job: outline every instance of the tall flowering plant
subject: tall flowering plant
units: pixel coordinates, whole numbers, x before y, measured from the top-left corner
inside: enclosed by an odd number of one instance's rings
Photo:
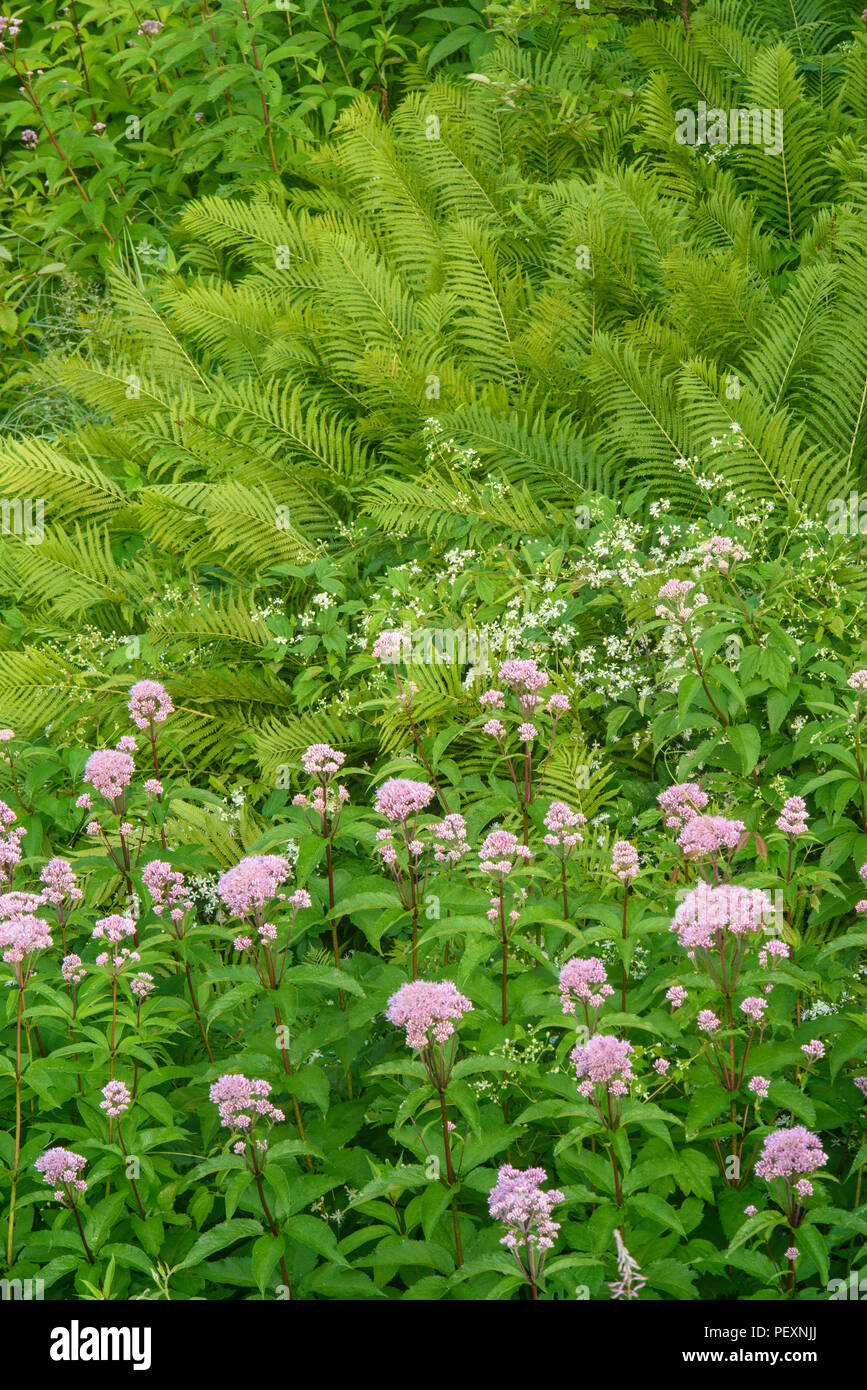
[[[534,660],[509,659],[500,666],[498,673],[498,688],[489,689],[479,699],[485,713],[495,713],[483,723],[483,732],[493,739],[504,760],[514,787],[523,823],[523,842],[526,847],[529,840],[529,806],[542,789],[559,722],[570,707],[569,697],[557,691],[546,699],[542,692],[549,684],[549,676]],[[510,728],[502,721],[508,717]]]
[[[385,1015],[388,1021],[404,1029],[407,1046],[417,1053],[430,1083],[439,1100],[447,1185],[453,1188],[457,1179],[452,1158],[451,1141],[452,1123],[448,1120],[446,1092],[454,1066],[457,1047],[456,1022],[473,1009],[472,1003],[449,981],[435,982],[416,980],[403,985],[389,1000]],[[459,1222],[454,1198],[452,1204],[453,1227],[458,1264],[463,1260]]]
[[[506,1233],[500,1240],[511,1252],[523,1277],[530,1285],[533,1301],[538,1300],[538,1288],[548,1251],[553,1248],[560,1225],[552,1219],[553,1208],[564,1200],[564,1194],[556,1189],[543,1190],[542,1184],[548,1180],[544,1168],[531,1168],[521,1171],[508,1163],[499,1168],[496,1183],[487,1201],[491,1216],[506,1226]]]
[[[412,949],[412,978],[418,980],[418,919],[424,896],[430,857],[431,839],[420,818],[434,796],[434,789],[426,783],[397,778],[385,781],[376,793],[375,810],[388,822],[376,834],[376,852],[384,866],[388,869],[395,884],[403,907],[410,917]]]
[[[271,1084],[262,1079],[251,1079],[240,1073],[231,1073],[220,1076],[210,1087],[209,1098],[217,1106],[222,1127],[229,1130],[233,1137],[232,1152],[242,1158],[255,1183],[263,1213],[272,1236],[276,1239],[281,1236],[266,1198],[263,1184],[264,1158],[268,1145],[268,1134],[275,1123],[283,1122],[285,1114],[270,1101]],[[291,1299],[291,1288],[284,1258],[281,1252],[280,1267],[285,1287]]]
[[[345,762],[346,754],[326,744],[314,744],[307,747],[302,757],[304,772],[315,782],[311,795],[300,793],[293,798],[293,805],[303,808],[313,831],[322,837],[325,847],[329,907],[333,956],[336,969],[341,969],[338,923],[334,915],[335,905],[334,870],[334,841],[338,832],[343,808],[350,798],[348,789],[334,780]],[[347,1006],[342,988],[339,992],[339,1003],[342,1010]]]
[[[515,835],[504,830],[494,830],[486,838],[479,849],[479,870],[492,884],[492,893],[487,916],[497,930],[502,952],[501,977],[501,1023],[506,1024],[507,1017],[508,946],[520,919],[521,910],[527,898],[527,888],[520,884],[511,889],[511,907],[506,910],[506,881],[512,882],[512,876],[516,866],[529,864],[534,852],[520,843]]]
[[[272,855],[247,856],[218,878],[217,891],[228,913],[240,919],[247,930],[238,934],[233,942],[235,950],[242,954],[249,954],[260,980],[267,990],[276,991],[282,981],[289,942],[289,933],[280,941],[277,924],[267,919],[276,914],[277,904],[289,904],[291,911],[290,931],[298,911],[312,903],[307,890],[297,890],[292,895],[285,891],[285,885],[291,874],[291,865],[285,857]],[[280,1008],[275,998],[273,1008],[283,1068],[287,1076],[291,1074],[288,1047],[282,1045],[284,1026]],[[300,1138],[305,1142],[306,1136],[297,1095],[292,1094],[293,1111]],[[308,1167],[313,1168],[308,1154]]]

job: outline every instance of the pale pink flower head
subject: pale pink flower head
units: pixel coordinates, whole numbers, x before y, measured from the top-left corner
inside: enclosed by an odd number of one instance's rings
[[[709,1009],[702,1009],[697,1016],[697,1025],[700,1031],[711,1034],[719,1028],[720,1024],[719,1018]]]
[[[789,837],[796,837],[804,834],[807,830],[808,815],[805,801],[800,796],[792,796],[785,801],[776,823],[777,828]]]
[[[480,869],[482,873],[497,875],[501,878],[510,873],[516,860],[529,860],[532,856],[532,851],[520,843],[515,835],[502,829],[492,831],[487,835],[479,850]]]
[[[84,780],[89,783],[110,802],[116,802],[128,787],[135,773],[135,766],[133,758],[128,753],[116,750],[99,750],[91,754],[86,763],[84,773]]]
[[[867,1076],[862,1076],[853,1078],[853,1083],[865,1098],[867,1098]]]
[[[415,817],[428,806],[434,795],[434,788],[427,784],[407,779],[396,778],[387,780],[378,790],[375,802],[375,810],[389,821],[406,823],[410,817]]]
[[[99,1106],[111,1117],[119,1117],[128,1109],[131,1103],[131,1096],[128,1088],[124,1082],[117,1080],[110,1080],[102,1089],[103,1100]]]
[[[794,1262],[799,1256],[799,1250],[793,1245],[788,1247],[784,1253],[784,1257]]]
[[[80,1176],[86,1165],[87,1159],[82,1155],[58,1146],[52,1148],[35,1160],[34,1167],[43,1175],[43,1181],[55,1189],[55,1199],[63,1203],[66,1198],[74,1206],[79,1196],[87,1190],[87,1184]]]
[[[111,914],[97,920],[92,932],[92,938],[101,939],[114,944],[118,944],[126,937],[134,935],[136,928],[136,924],[133,918],[117,914]]]
[[[704,568],[716,567],[721,573],[726,574],[734,564],[749,558],[748,553],[741,544],[724,536],[716,535],[698,545],[697,550],[702,557]]]
[[[372,657],[385,663],[396,664],[401,661],[408,662],[410,655],[410,648],[409,629],[402,630],[389,630],[380,634],[373,643]]]
[[[0,729],[0,742],[5,743],[14,740],[14,730],[7,728],[3,729]]]
[[[140,1002],[150,994],[155,988],[153,977],[149,972],[139,972],[130,979],[130,988],[133,994]]]
[[[8,919],[21,914],[35,914],[42,904],[43,900],[41,895],[22,890],[13,890],[0,895],[0,920]]]
[[[680,829],[707,806],[708,796],[697,783],[689,782],[670,786],[657,796],[657,801],[663,812],[663,824],[669,829]]]
[[[685,988],[678,985],[670,987],[666,992],[665,998],[671,1003],[672,1013],[684,1005],[687,999],[687,992]]]
[[[633,1079],[631,1056],[633,1048],[630,1043],[609,1034],[594,1034],[586,1044],[575,1046],[570,1055],[576,1066],[576,1076],[581,1084],[578,1089],[589,1099],[596,1084],[601,1084],[611,1095],[622,1096],[628,1088],[627,1083]]]
[[[519,726],[518,733],[518,737],[521,742],[531,743],[538,735],[538,731],[535,725],[528,722],[524,722]]]
[[[143,680],[133,685],[129,692],[128,708],[133,722],[142,730],[148,730],[152,724],[164,723],[173,710],[173,704],[169,694],[161,683],[153,680]]]
[[[800,1124],[787,1129],[776,1130],[766,1137],[759,1160],[755,1166],[756,1175],[770,1180],[796,1178],[813,1173],[828,1162],[828,1157],[822,1150],[820,1138]]]
[[[653,1064],[654,1071],[661,1076],[665,1076],[670,1067],[670,1061],[663,1058],[656,1058]]]
[[[221,875],[217,884],[217,892],[230,913],[243,919],[251,915],[260,916],[262,911],[275,897],[280,896],[280,887],[291,875],[291,865],[285,857],[270,855],[255,855],[244,858],[235,866]]]
[[[137,747],[136,740],[134,736],[127,734],[120,737],[116,745],[116,750],[123,753],[134,754]]]
[[[273,1105],[268,1098],[272,1088],[270,1083],[264,1080],[250,1079],[242,1074],[225,1074],[212,1084],[209,1091],[209,1099],[218,1106],[221,1124],[224,1128],[250,1135],[260,1119],[265,1119],[269,1129],[274,1123],[285,1120],[284,1112]]]
[[[539,693],[548,683],[548,674],[539,668],[534,660],[509,659],[499,668],[498,679],[516,696],[521,710],[526,719],[543,699]]]
[[[449,813],[442,822],[431,827],[431,833],[434,840],[434,857],[437,862],[452,865],[458,863],[466,854],[470,853],[470,846],[467,839],[467,829],[464,817],[458,813]]]
[[[628,840],[617,840],[613,846],[611,860],[611,872],[625,885],[637,876],[640,871],[638,851]]]
[[[26,833],[25,827],[15,825],[16,817],[11,808],[4,802],[0,801],[0,865],[6,868],[9,880],[11,882],[13,866],[19,863],[22,854],[21,843]]]
[[[774,918],[774,906],[763,891],[732,884],[713,886],[701,882],[688,892],[676,910],[669,930],[677,932],[680,945],[692,954],[697,950],[709,950],[722,945],[728,933],[735,937],[758,932]]]
[[[557,718],[562,714],[568,712],[570,708],[570,703],[568,697],[562,693],[555,693],[550,696],[546,706],[546,712]]]
[[[145,865],[142,874],[143,883],[152,897],[154,914],[160,917],[167,909],[175,925],[181,920],[184,914],[192,908],[192,902],[185,884],[184,874],[173,869],[167,861],[152,860]]]
[[[689,820],[683,827],[678,837],[678,843],[687,859],[698,859],[714,857],[722,848],[733,852],[745,830],[745,824],[737,819],[729,819],[719,816],[698,815]]]
[[[506,732],[506,728],[500,720],[495,719],[491,719],[486,721],[482,727],[482,732],[488,736],[501,740],[505,738]]]
[[[31,973],[35,958],[41,951],[51,947],[52,939],[47,924],[29,913],[20,913],[0,921],[0,950],[4,962],[13,966],[20,983]],[[23,965],[24,969],[17,969]]]
[[[658,590],[658,597],[664,601],[656,607],[656,616],[668,619],[674,618],[683,623],[694,614],[697,609],[708,602],[706,595],[700,592],[692,593],[696,586],[694,581],[671,579]]]
[[[548,833],[544,837],[544,843],[550,847],[558,849],[564,857],[568,857],[569,852],[584,839],[577,827],[586,824],[586,818],[582,813],[574,811],[564,802],[555,799],[551,804],[543,822]]]
[[[82,793],[76,800],[75,805],[77,809],[89,810],[92,809],[92,799],[89,793]]]
[[[433,1041],[443,1043],[454,1033],[454,1022],[473,1009],[471,1001],[461,994],[452,981],[433,982],[418,980],[405,983],[389,1000],[385,1015],[389,1022],[404,1027],[407,1045],[415,1051],[430,1047]]]
[[[867,690],[867,670],[863,669],[858,669],[847,680],[847,686],[860,694]]]
[[[68,862],[62,858],[53,858],[43,868],[40,873],[40,879],[44,886],[40,896],[41,902],[53,905],[63,916],[66,909],[83,898],[83,892],[77,885],[75,873]]]
[[[755,1024],[761,1021],[767,1008],[767,1000],[760,997],[751,996],[744,999],[739,1007]]]
[[[502,691],[492,689],[482,694],[479,698],[479,702],[483,707],[487,707],[501,709],[505,708],[505,697]]]
[[[302,763],[307,774],[313,776],[318,776],[328,779],[338,771],[345,761],[346,754],[336,750],[327,744],[311,744],[302,755]]]
[[[534,693],[548,684],[548,678],[547,673],[539,669],[536,662],[532,660],[509,659],[501,665],[497,678],[519,695],[526,693]]]
[[[808,1065],[817,1060],[821,1060],[825,1055],[825,1047],[820,1039],[814,1039],[801,1046],[801,1050],[805,1055],[808,1061]]]
[[[559,984],[562,1011],[567,1014],[575,1014],[577,1000],[589,1009],[599,1009],[613,992],[613,988],[607,982],[605,965],[600,958],[592,957],[585,959],[574,957],[562,967],[559,976]]]
[[[752,1217],[758,1214],[758,1209],[755,1205],[751,1204],[744,1209],[744,1214],[748,1217]]]
[[[488,1198],[488,1205],[491,1216],[505,1225],[507,1232],[499,1242],[512,1251],[523,1271],[527,1274],[531,1270],[538,1274],[544,1254],[553,1247],[560,1225],[551,1219],[551,1212],[556,1205],[564,1200],[563,1192],[555,1189],[544,1192],[541,1185],[548,1180],[543,1168],[530,1168],[522,1171],[506,1163],[499,1169],[496,1183]],[[523,1256],[528,1260],[525,1266]]]
[[[767,1078],[757,1075],[750,1079],[747,1090],[759,1100],[766,1098],[768,1095],[770,1082]]]
[[[81,957],[73,953],[64,957],[61,966],[61,974],[64,981],[69,984],[77,984],[84,977],[85,971]]]

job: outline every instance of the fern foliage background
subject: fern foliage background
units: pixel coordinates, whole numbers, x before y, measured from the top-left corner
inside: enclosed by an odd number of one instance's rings
[[[331,633],[314,713],[299,621],[311,596],[331,582],[363,610],[389,567],[420,556],[436,570],[452,547],[514,550],[545,538],[580,544],[575,511],[629,495],[668,498],[686,518],[708,511],[701,473],[710,469],[749,504],[769,499],[785,515],[819,514],[864,479],[867,432],[867,340],[864,335],[867,35],[837,3],[743,6],[714,0],[694,8],[688,29],[668,17],[609,23],[604,42],[591,51],[565,23],[537,21],[530,42],[507,30],[469,76],[440,78],[408,65],[403,99],[386,115],[377,99],[361,95],[288,179],[266,178],[249,197],[210,195],[188,202],[173,232],[177,271],[112,270],[112,310],[92,318],[84,349],[42,365],[44,384],[70,401],[69,424],[34,438],[9,437],[0,454],[0,488],[45,500],[44,543],[5,537],[0,562],[6,609],[0,656],[0,700],[10,720],[34,733],[68,718],[70,682],[86,690],[95,725],[115,711],[130,674],[157,666],[174,674],[183,708],[177,754],[202,768],[274,769],[276,746],[335,733],[342,636]],[[677,111],[703,103],[724,108],[763,106],[782,113],[783,149],[677,144]]]

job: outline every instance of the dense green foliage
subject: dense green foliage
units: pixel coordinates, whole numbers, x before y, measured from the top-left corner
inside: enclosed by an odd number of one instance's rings
[[[31,95],[0,84],[7,147],[0,326],[9,348],[0,494],[44,502],[40,524],[0,538],[0,721],[15,730],[0,766],[0,792],[24,833],[13,889],[34,892],[47,859],[65,857],[85,894],[21,988],[7,991],[0,1097],[24,1128],[0,1134],[0,1208],[16,1277],[42,1277],[55,1297],[364,1298],[609,1298],[622,1239],[656,1299],[825,1298],[864,1250],[865,1097],[852,1082],[867,1067],[860,870],[867,860],[862,692],[849,678],[867,664],[861,490],[867,490],[867,27],[838,0],[579,7],[507,4],[172,4],[151,36],[111,5],[29,5],[15,54]],[[771,988],[753,950],[736,985],[699,977],[670,929],[674,912],[703,877],[767,893],[774,909],[767,936],[786,945]],[[575,1088],[576,1020],[559,1005],[557,975],[571,958],[600,958],[613,988],[597,1030],[631,1042],[635,1078],[617,1124]],[[136,789],[97,816],[78,803],[87,755],[126,734],[128,690],[144,678],[164,682],[175,708],[159,732],[159,800],[141,790],[151,752],[140,737]],[[486,1205],[499,1165],[542,1166],[562,1196],[557,1244],[538,1280],[522,1278]],[[287,891],[310,894],[296,915],[274,898],[283,971],[264,979],[232,941],[251,926],[216,892],[217,876],[259,854],[287,856]],[[456,1068],[440,1091],[384,1013],[390,997],[414,975],[453,982],[474,1007],[459,1024]],[[784,1218],[751,1166],[768,1134],[799,1123],[818,1133],[828,1158],[798,1219]],[[283,1112],[261,1166],[227,1148],[207,1087],[233,1070],[268,1081]],[[417,825],[425,864],[397,882],[377,857],[376,790],[393,777],[426,781],[436,792]],[[480,707],[504,660],[534,660],[569,707],[555,725],[539,709],[532,768],[517,712]],[[698,784],[711,814],[743,826],[731,855],[684,854],[657,798],[679,783]],[[779,115],[782,145],[678,143],[682,114],[704,104]],[[92,958],[95,920],[134,909],[152,994],[142,1003]],[[310,790],[301,757],[315,743],[345,752],[346,808],[318,824],[292,799]],[[87,1156],[83,1227],[52,1204],[31,1165],[52,1144]],[[514,867],[516,925],[498,925],[479,848],[498,829],[534,854]],[[155,914],[141,869],[157,858],[185,875],[192,905],[179,935]],[[563,864],[545,838],[552,797],[586,816],[582,841]],[[470,853],[455,869],[434,855],[435,826],[448,811],[464,816]],[[121,1145],[99,1102],[110,1075],[136,1087]],[[625,888],[610,867],[614,844],[635,844],[642,872]],[[684,618],[658,592],[674,579],[708,599]],[[809,830],[791,837],[777,823],[789,797],[805,799]],[[390,630],[404,643],[395,669],[373,647]],[[70,947],[87,972],[75,990],[58,967]],[[670,1009],[665,992],[680,984],[690,1002]],[[742,995],[768,1010],[753,1028]],[[696,1019],[721,1009],[714,1035]],[[758,1105],[750,1077],[770,1083]]]

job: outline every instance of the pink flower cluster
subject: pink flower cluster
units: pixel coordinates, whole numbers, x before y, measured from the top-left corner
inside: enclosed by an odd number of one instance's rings
[[[128,1109],[131,1103],[131,1095],[126,1084],[118,1080],[110,1080],[102,1089],[103,1100],[99,1106],[111,1117],[119,1117]]]
[[[713,886],[700,882],[687,894],[676,910],[669,930],[677,932],[679,944],[687,950],[691,958],[696,950],[708,950],[720,945],[725,933],[737,936],[756,932],[772,921],[774,913],[773,904],[763,891],[732,884]]]
[[[97,920],[92,932],[92,938],[97,939],[103,939],[109,943],[116,944],[120,943],[124,938],[135,934],[136,928],[135,922],[132,918],[116,914],[111,914],[103,918]]]
[[[805,801],[800,796],[792,796],[785,801],[779,817],[776,822],[777,828],[790,837],[796,837],[804,834],[807,830],[808,815]]]
[[[680,829],[708,805],[708,796],[696,782],[671,785],[657,796],[657,801],[663,812],[663,824],[669,829]]]
[[[434,843],[434,857],[437,862],[452,865],[456,864],[467,854],[471,852],[467,837],[466,823],[464,817],[457,813],[450,813],[438,824],[430,828]]]
[[[513,833],[502,830],[496,830],[489,833],[483,842],[479,851],[480,869],[482,873],[498,875],[502,878],[511,872],[517,860],[529,861],[533,857],[530,849],[519,842]]]
[[[58,1146],[52,1148],[35,1160],[34,1166],[43,1176],[43,1181],[49,1184],[55,1189],[54,1196],[57,1201],[64,1202],[67,1197],[71,1204],[75,1205],[77,1198],[87,1190],[87,1183],[80,1176],[87,1163],[86,1157]]]
[[[586,823],[586,817],[579,812],[575,812],[565,802],[554,800],[551,805],[544,819],[544,823],[547,833],[544,837],[544,843],[550,847],[557,849],[559,856],[565,859],[576,845],[584,840],[577,827]]]
[[[147,730],[154,724],[164,723],[174,709],[171,697],[161,683],[151,680],[143,680],[133,685],[129,692],[128,709],[135,725],[142,730]]]
[[[45,885],[40,896],[43,903],[50,904],[58,909],[58,916],[65,916],[64,909],[83,897],[83,892],[77,885],[76,876],[67,860],[60,858],[53,858],[43,868],[40,873],[40,881]]]
[[[249,1079],[241,1073],[221,1075],[209,1088],[209,1098],[218,1108],[222,1127],[239,1132],[252,1139],[257,1120],[266,1119],[269,1129],[274,1123],[285,1120],[284,1112],[272,1104],[268,1098],[272,1088],[269,1082],[259,1079]],[[247,1144],[242,1140],[233,1146],[236,1153],[243,1153]],[[266,1141],[256,1138],[257,1149],[266,1149]]]
[[[291,866],[288,860],[280,856],[268,855],[256,855],[246,857],[233,867],[221,875],[217,884],[217,892],[230,913],[243,919],[253,915],[261,925],[263,909],[276,897],[286,897],[278,890],[291,874]]]
[[[415,980],[402,985],[389,1000],[385,1015],[389,1022],[404,1027],[407,1046],[418,1051],[429,1047],[433,1041],[443,1044],[454,1032],[454,1022],[473,1009],[472,1002],[460,993],[451,981],[434,982]]]
[[[697,550],[702,557],[706,568],[715,565],[721,573],[727,573],[732,565],[749,558],[748,553],[742,545],[724,536],[717,536],[712,537],[698,545]]]
[[[168,862],[153,859],[145,865],[142,872],[142,879],[151,896],[155,915],[161,918],[164,911],[168,909],[169,916],[176,929],[187,911],[192,908],[192,901],[186,888],[184,876],[181,872],[174,870]]]
[[[697,815],[689,820],[682,828],[677,841],[687,859],[701,859],[715,857],[722,848],[732,853],[737,848],[739,841],[745,830],[745,824],[737,819],[730,819],[720,816]]]
[[[116,750],[98,750],[91,754],[85,766],[84,779],[118,809],[117,804],[130,783],[135,772],[134,760],[127,751]]]
[[[597,1011],[604,1005],[605,999],[613,993],[613,987],[607,983],[605,966],[600,958],[592,957],[585,959],[574,957],[563,966],[559,975],[559,986],[563,1013],[575,1015],[577,1000],[584,1006],[585,1016],[590,1025],[589,1011]]]
[[[611,860],[611,871],[625,886],[640,873],[638,850],[627,840],[617,840],[613,846]]]
[[[63,959],[61,963],[61,975],[64,981],[69,984],[77,984],[84,976],[85,972],[81,957],[76,954],[68,954]]]
[[[628,1042],[611,1035],[594,1034],[586,1044],[575,1046],[570,1055],[576,1066],[576,1074],[580,1083],[579,1092],[588,1099],[593,1098],[595,1085],[600,1083],[611,1096],[624,1097],[628,1092],[628,1082],[633,1079],[631,1064],[632,1045]]]
[[[394,630],[387,630],[380,634],[374,641],[371,654],[374,658],[386,663],[395,664],[402,660],[408,662],[410,658],[410,641],[408,631]]]
[[[671,579],[658,590],[658,597],[664,601],[655,610],[658,617],[669,619],[673,617],[682,622],[686,622],[698,608],[708,603],[707,596],[700,592],[692,596],[692,591],[696,588],[695,581]],[[692,602],[687,601],[691,598]]]
[[[499,1241],[513,1252],[527,1275],[534,1279],[542,1266],[537,1257],[553,1247],[560,1226],[550,1218],[554,1206],[565,1200],[562,1192],[555,1189],[544,1192],[541,1185],[548,1180],[543,1168],[531,1168],[522,1171],[507,1163],[499,1168],[496,1184],[487,1199],[490,1215],[507,1226],[507,1233]],[[528,1266],[524,1266],[520,1258],[522,1248],[528,1259]]]
[[[498,680],[505,684],[517,698],[521,711],[525,718],[531,715],[543,698],[539,693],[548,683],[548,676],[546,672],[539,669],[535,661],[528,659],[509,659],[501,665],[498,674]]]
[[[828,1162],[828,1155],[822,1150],[820,1138],[800,1124],[787,1129],[776,1130],[766,1137],[760,1157],[755,1166],[756,1175],[770,1180],[781,1178],[787,1179],[813,1173]]]
[[[21,844],[26,832],[24,827],[15,825],[16,815],[6,803],[0,801],[0,865],[6,869],[10,884],[14,867],[21,859]]]
[[[336,750],[327,744],[314,744],[309,746],[302,755],[302,764],[306,773],[312,776],[318,776],[328,779],[338,772],[345,761],[347,754]]]
[[[130,988],[132,993],[139,1001],[139,1006],[144,999],[152,992],[155,987],[153,977],[149,972],[141,972],[130,979]]]
[[[407,779],[388,779],[378,790],[375,802],[375,810],[392,823],[399,822],[406,824],[411,817],[415,817],[426,808],[434,795],[434,788],[427,784]]]
[[[52,939],[47,924],[29,913],[18,913],[0,922],[0,947],[3,962],[17,967],[26,962],[25,971],[16,971],[20,985],[24,984],[32,971],[33,960],[36,954],[52,946]]]

